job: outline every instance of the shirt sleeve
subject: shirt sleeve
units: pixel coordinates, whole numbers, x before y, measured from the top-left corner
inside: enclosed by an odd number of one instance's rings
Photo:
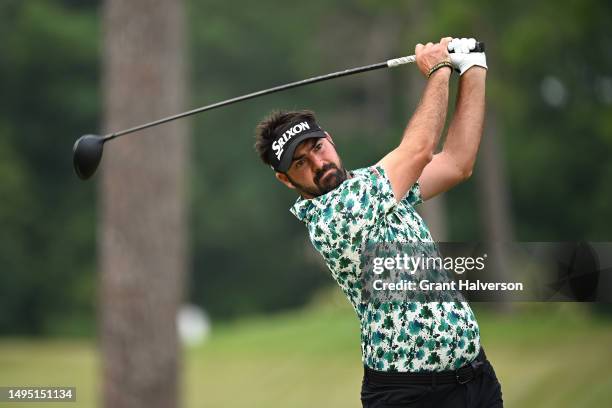
[[[378,223],[380,219],[385,217],[394,211],[397,205],[389,180],[381,167],[372,166],[366,169],[360,176],[350,180],[347,184],[346,189],[340,193],[340,198],[336,203],[335,209],[337,210],[336,216],[338,220],[345,219],[352,221],[356,227],[363,228],[369,228]]]
[[[402,200],[404,202],[409,205],[413,207],[415,207],[423,202],[421,195],[420,189],[420,185],[417,180]]]
[[[419,182],[417,180],[408,191],[404,197],[400,201],[404,203],[414,207],[423,202],[421,195]],[[387,186],[387,190],[391,192],[391,197],[395,201],[390,181],[384,169],[380,166],[372,166],[373,171],[377,172],[382,175]]]
[[[395,211],[399,203],[396,200],[389,180],[382,166],[373,166],[365,169],[359,176],[348,180],[339,187],[326,203],[325,207],[322,212],[322,221],[327,224],[344,226],[345,231],[349,233],[357,230],[370,228]],[[419,185],[417,181],[400,201],[408,205],[415,206],[422,202]]]

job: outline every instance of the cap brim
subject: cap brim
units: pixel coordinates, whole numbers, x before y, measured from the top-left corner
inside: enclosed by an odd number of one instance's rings
[[[311,138],[326,138],[326,133],[321,130],[317,130],[317,131],[306,133],[299,136],[294,139],[291,139],[287,146],[285,148],[279,164],[276,170],[282,172],[287,172],[290,167],[293,160],[293,156],[296,149],[302,141]]]

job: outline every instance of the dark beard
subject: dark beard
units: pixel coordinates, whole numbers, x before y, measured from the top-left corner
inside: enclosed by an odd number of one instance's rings
[[[287,175],[288,180],[301,191],[315,197],[325,194],[333,190],[348,178],[346,170],[342,167],[341,169],[333,163],[329,163],[322,168],[316,173],[313,181],[318,188],[318,190],[314,190],[310,188],[298,184]],[[322,180],[323,175],[331,168],[331,172]]]

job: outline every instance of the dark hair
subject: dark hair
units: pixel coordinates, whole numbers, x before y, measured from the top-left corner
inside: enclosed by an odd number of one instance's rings
[[[272,165],[269,159],[269,153],[273,142],[280,132],[290,124],[297,121],[307,120],[316,122],[314,112],[309,110],[300,110],[298,111],[273,111],[258,124],[256,128],[256,139],[254,147],[263,162],[268,165]]]

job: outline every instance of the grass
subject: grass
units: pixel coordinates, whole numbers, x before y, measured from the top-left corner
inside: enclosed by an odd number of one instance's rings
[[[271,317],[259,318],[214,327],[212,336],[204,345],[184,350],[183,406],[188,408],[205,407],[358,407],[361,370],[358,323],[351,310],[342,300]],[[594,317],[585,306],[567,304],[518,305],[514,314],[499,315],[477,305],[476,312],[481,328],[483,344],[500,380],[507,407],[583,407],[608,406],[612,398],[612,320]],[[86,340],[42,340],[4,339],[0,342],[0,385],[69,385],[77,387],[77,402],[65,404],[55,403],[54,407],[91,407],[100,405],[99,356],[94,342]],[[21,403],[22,408],[40,405]]]

